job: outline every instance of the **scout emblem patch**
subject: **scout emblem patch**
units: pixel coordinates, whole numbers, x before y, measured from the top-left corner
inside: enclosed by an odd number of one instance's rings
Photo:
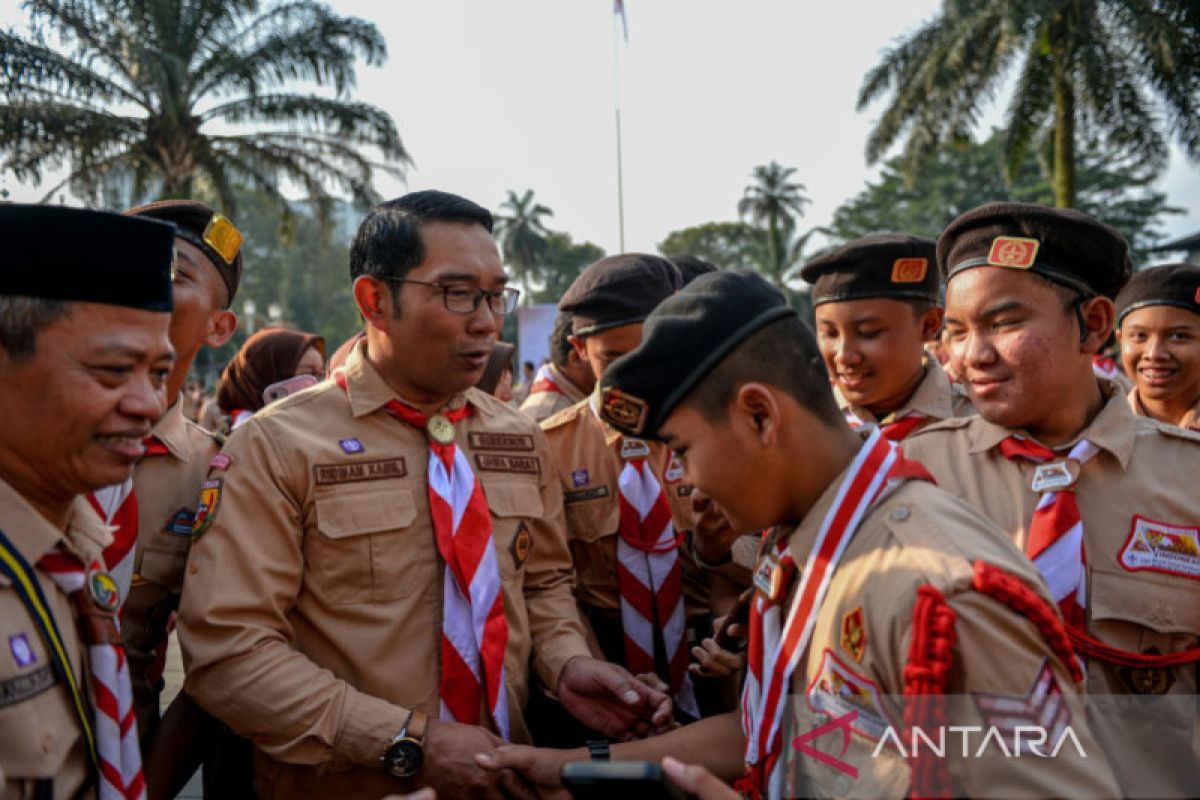
[[[426,426],[427,432],[431,439],[438,444],[447,445],[453,442],[455,437],[453,423],[445,416],[441,414],[435,414],[428,419]]]
[[[679,458],[672,453],[670,460],[664,474],[664,478],[667,483],[676,483],[682,480],[685,474],[683,466]]]
[[[214,455],[209,464],[209,468],[213,470],[226,470],[232,463],[231,457],[223,453],[219,453]]]
[[[532,538],[526,525],[522,522],[513,540],[511,550],[514,562],[514,569],[520,569],[526,560],[532,547]]]
[[[623,392],[613,387],[603,389],[601,400],[600,416],[605,421],[636,434],[642,434],[647,419],[649,408],[646,401]]]
[[[831,649],[825,648],[819,668],[806,691],[806,699],[809,707],[812,711],[838,718],[854,712],[858,712],[849,727],[852,731],[873,741],[878,741],[889,727],[895,727],[883,705],[878,685],[866,677],[856,672],[838,658]]]
[[[861,662],[867,643],[867,637],[861,605],[845,614],[842,620],[840,642],[842,649],[854,658],[856,662]]]
[[[622,443],[620,457],[624,460],[649,457],[650,452],[649,446],[644,440],[631,438],[625,438]]]
[[[209,527],[219,504],[223,479],[208,479],[202,485],[199,500],[195,515],[192,531],[193,538],[198,537]]]
[[[571,475],[572,479],[572,483],[575,488],[580,488],[588,485],[589,481],[589,473],[587,469],[581,469],[583,468],[572,471]]]
[[[108,572],[95,566],[88,572],[86,581],[89,594],[98,607],[106,611],[115,612],[120,605],[120,592],[116,583]]]
[[[1027,269],[1033,266],[1040,244],[1037,239],[1019,237],[1001,236],[993,239],[987,259],[989,265],[1020,269]]]
[[[1143,695],[1162,695],[1168,693],[1175,681],[1175,677],[1170,669],[1159,667],[1136,668],[1127,666],[1117,668],[1118,673],[1132,693]],[[1144,653],[1148,655],[1160,655],[1159,649],[1151,647]]]
[[[172,517],[163,530],[164,533],[186,536],[191,537],[195,521],[195,513],[189,509],[185,508],[180,508]]]
[[[776,602],[782,592],[783,576],[783,569],[777,558],[773,556],[765,556],[760,560],[755,572],[753,581],[756,591],[769,602]]]
[[[364,451],[364,447],[360,441],[357,438],[339,439],[339,445],[344,453],[351,455],[361,453]]]
[[[1130,534],[1119,556],[1119,564],[1128,571],[1154,571],[1193,579],[1200,578],[1200,528],[1171,525],[1150,520],[1135,514]]]
[[[1058,742],[1070,721],[1070,712],[1056,681],[1048,659],[1044,659],[1041,667],[1028,693],[1022,697],[973,692],[974,701],[982,716],[985,729],[995,727],[1007,741],[1020,742],[1020,753],[1025,754],[1037,754],[1031,747],[1041,742],[1017,735],[1020,729],[1039,728],[1048,734],[1044,741]]]
[[[233,264],[239,251],[243,236],[233,223],[221,214],[214,213],[205,229],[202,240],[215,250],[228,266]]]
[[[17,667],[22,668],[28,667],[36,662],[36,656],[28,641],[27,637],[24,632],[8,636],[8,641],[11,654]]]
[[[1063,489],[1072,485],[1076,479],[1067,461],[1058,461],[1051,463],[1041,464],[1036,467],[1032,481],[1032,491],[1039,493]]]
[[[928,267],[928,258],[902,258],[894,260],[891,278],[891,283],[921,283],[925,278]]]

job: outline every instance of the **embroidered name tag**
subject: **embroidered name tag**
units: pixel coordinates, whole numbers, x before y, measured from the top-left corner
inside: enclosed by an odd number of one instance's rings
[[[314,481],[315,485],[326,485],[385,479],[401,478],[407,474],[404,458],[385,459],[334,464],[317,464],[313,465]]]
[[[623,440],[620,453],[620,457],[624,460],[649,457],[650,452],[649,446],[644,440],[631,438],[627,438]]]
[[[1200,578],[1200,528],[1179,526],[1156,522],[1135,514],[1130,534],[1119,556],[1120,566],[1129,571],[1152,571],[1190,578]]]
[[[690,485],[680,485],[676,487],[677,496],[682,497],[689,497],[692,495],[694,487]]]
[[[533,436],[528,434],[509,434],[501,433],[469,432],[468,437],[469,446],[475,450],[507,450],[530,451],[535,450]]]
[[[609,496],[609,488],[605,485],[595,487],[578,491],[564,492],[564,502],[569,504],[607,497]]]
[[[29,673],[17,676],[0,682],[0,708],[10,706],[32,698],[53,687],[57,681],[53,665],[46,665]]]
[[[485,471],[495,471],[538,475],[540,471],[540,459],[535,456],[522,456],[503,454],[477,453],[474,458],[478,468]]]
[[[811,710],[836,718],[857,711],[857,716],[850,725],[851,730],[873,741],[878,741],[889,727],[895,727],[883,706],[877,684],[853,670],[839,659],[830,649],[826,648],[819,667],[807,690],[807,703]]]

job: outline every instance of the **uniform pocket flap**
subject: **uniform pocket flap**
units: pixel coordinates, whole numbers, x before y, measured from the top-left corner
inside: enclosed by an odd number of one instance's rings
[[[1200,634],[1200,580],[1161,575],[1145,572],[1127,574],[1103,571],[1093,567],[1088,600],[1091,618],[1095,620],[1107,619],[1134,623],[1162,633],[1179,633]]]
[[[314,499],[318,530],[329,539],[341,539],[362,535],[406,528],[412,524],[417,514],[412,492],[407,489],[380,490],[378,484],[365,487],[351,487],[339,486],[336,490],[318,494]]]
[[[510,517],[540,519],[543,514],[543,505],[538,485],[531,482],[500,482],[488,481],[482,483],[489,507],[496,517]]]

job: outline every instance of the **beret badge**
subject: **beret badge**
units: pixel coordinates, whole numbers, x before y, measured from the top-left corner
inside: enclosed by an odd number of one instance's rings
[[[239,251],[242,240],[242,234],[229,219],[218,213],[214,212],[203,233],[202,239],[208,245],[229,265],[233,264]]]
[[[643,400],[611,387],[603,388],[601,400],[601,418],[635,435],[641,434],[645,427],[649,410],[648,404]]]
[[[899,258],[894,261],[891,277],[891,283],[921,283],[925,278],[928,266],[928,258]]]
[[[1037,239],[1007,236],[998,236],[993,239],[987,258],[989,265],[1019,269],[1028,269],[1033,266],[1040,243]]]

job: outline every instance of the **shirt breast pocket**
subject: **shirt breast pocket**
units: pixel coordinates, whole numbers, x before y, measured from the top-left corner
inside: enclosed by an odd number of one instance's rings
[[[387,601],[402,598],[429,587],[437,572],[431,525],[417,525],[417,509],[411,489],[381,489],[378,484],[336,486],[315,495],[316,531],[307,537],[305,548],[306,569],[315,594],[331,605]]]
[[[533,481],[481,481],[492,518],[493,536],[500,573],[503,580],[510,580],[521,572],[536,545],[528,520],[541,520],[544,510],[539,486]]]

